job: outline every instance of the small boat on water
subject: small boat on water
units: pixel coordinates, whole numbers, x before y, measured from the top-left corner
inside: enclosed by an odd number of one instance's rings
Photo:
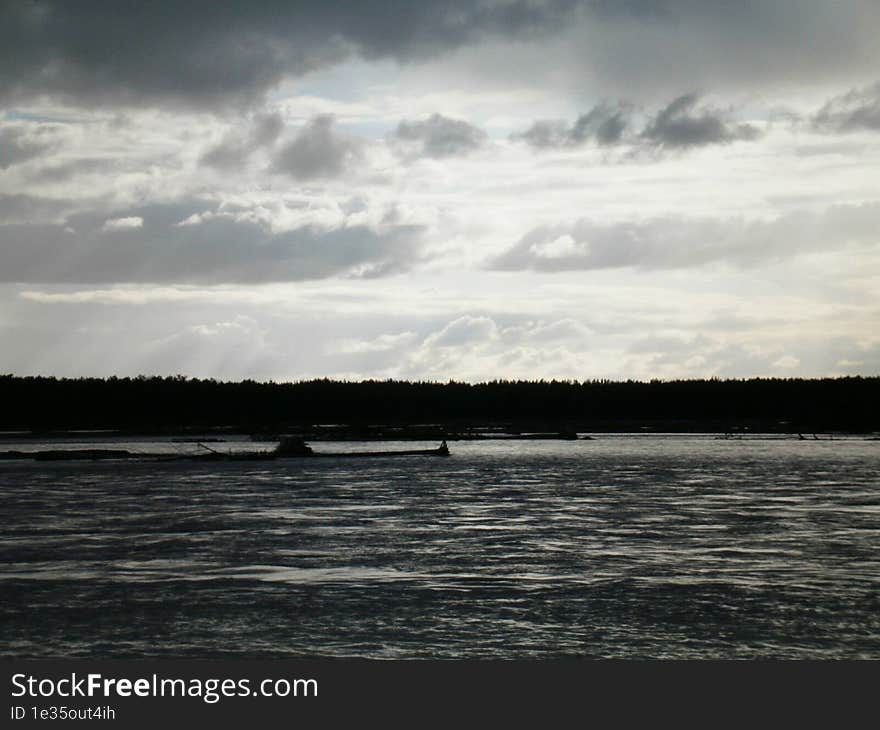
[[[437,449],[328,452],[316,452],[299,437],[283,437],[272,451],[244,452],[222,452],[199,443],[208,453],[190,454],[176,454],[142,453],[119,449],[91,449],[47,450],[31,452],[15,451],[0,452],[0,460],[10,460],[62,461],[69,460],[126,460],[130,459],[162,461],[262,461],[297,458],[363,458],[417,456],[450,456],[445,439]]]

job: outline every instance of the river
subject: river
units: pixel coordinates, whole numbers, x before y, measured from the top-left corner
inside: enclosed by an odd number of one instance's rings
[[[306,459],[260,462],[0,462],[3,529],[0,538],[0,655],[13,658],[282,657],[466,658],[626,657],[679,658],[880,658],[880,442],[854,438],[823,441],[785,439],[717,440],[710,436],[600,435],[593,441],[508,441],[450,442],[451,458]],[[189,445],[115,440],[101,447],[174,452]],[[373,444],[320,444],[315,450],[375,448]],[[51,446],[17,441],[0,444],[0,450]],[[382,448],[421,448],[437,445],[406,442]],[[210,444],[216,449],[253,447],[243,443]]]

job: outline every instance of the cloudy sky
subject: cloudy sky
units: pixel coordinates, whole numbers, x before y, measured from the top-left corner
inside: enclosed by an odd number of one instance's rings
[[[498,378],[639,378],[862,375],[880,374],[880,8],[876,0],[362,0],[356,3],[78,0],[0,0],[0,372],[67,376],[173,374],[230,379],[383,378],[484,380]]]

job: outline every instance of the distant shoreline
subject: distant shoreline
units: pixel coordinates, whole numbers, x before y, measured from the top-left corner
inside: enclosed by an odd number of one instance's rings
[[[247,434],[266,441],[288,433],[314,440],[476,440],[488,438],[571,438],[577,433],[706,433],[737,437],[752,434],[874,434],[880,432],[880,377],[623,382],[611,381],[496,381],[484,383],[381,381],[348,382],[316,380],[293,383],[227,382],[171,377],[61,379],[0,375],[0,437],[37,436],[48,437],[149,435],[179,437],[221,438],[230,434]]]

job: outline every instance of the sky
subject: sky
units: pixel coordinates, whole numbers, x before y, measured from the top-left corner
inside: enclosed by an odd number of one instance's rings
[[[82,376],[181,375],[229,380],[378,379],[457,380],[802,377],[880,374],[880,3],[875,0],[463,0],[302,2],[0,0],[0,373]]]

